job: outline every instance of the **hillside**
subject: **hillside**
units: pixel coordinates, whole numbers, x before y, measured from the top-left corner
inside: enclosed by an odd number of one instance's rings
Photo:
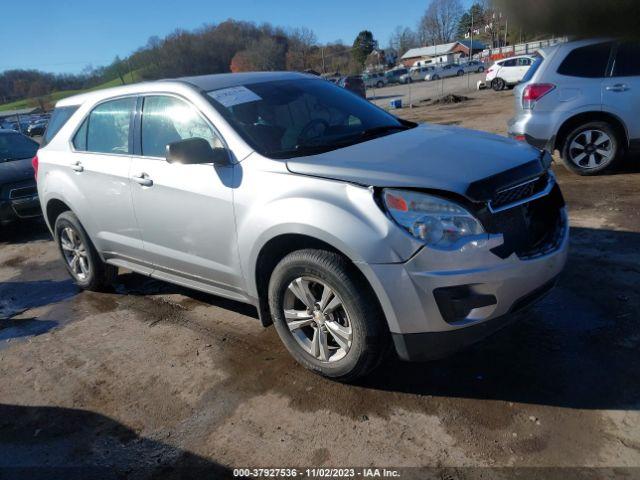
[[[42,97],[44,103],[51,106],[61,99],[78,94],[122,85],[119,77],[91,88],[83,90],[72,90],[58,91]],[[13,110],[32,107],[38,105],[38,101],[34,97],[0,105],[0,111]],[[125,84],[136,83],[142,80],[141,70],[134,70],[134,71],[126,74],[124,80],[125,80]]]

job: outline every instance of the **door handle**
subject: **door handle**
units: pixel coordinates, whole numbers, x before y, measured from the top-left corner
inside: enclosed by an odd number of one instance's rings
[[[629,87],[625,84],[616,84],[614,85],[609,85],[604,88],[608,91],[617,92],[621,92],[628,91]]]
[[[134,181],[142,186],[149,187],[153,186],[153,180],[149,178],[148,174],[144,173],[131,177]]]
[[[70,166],[75,172],[83,172],[84,170],[84,168],[79,160],[75,162],[71,163]]]

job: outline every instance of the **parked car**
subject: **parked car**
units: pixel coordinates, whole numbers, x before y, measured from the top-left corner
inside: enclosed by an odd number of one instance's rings
[[[384,73],[388,84],[399,83],[401,77],[409,72],[408,68],[401,67],[403,68],[395,68]]]
[[[464,75],[464,69],[458,64],[449,64],[442,66],[436,66],[434,70],[428,73],[425,77],[425,81],[433,81],[445,78]]]
[[[479,339],[513,319],[513,315],[549,291],[567,258],[568,226],[562,195],[550,169],[551,157],[530,146],[498,136],[447,126],[418,125],[396,118],[380,108],[325,81],[296,73],[260,73],[216,75],[143,83],[94,92],[59,101],[35,163],[42,207],[69,274],[81,288],[93,290],[109,285],[121,267],[167,281],[255,305],[264,326],[274,323],[285,346],[299,363],[320,374],[345,381],[364,375],[378,365],[391,341],[401,359],[416,360],[439,357]]]
[[[38,149],[38,144],[29,138],[17,132],[9,130],[0,130],[0,225],[5,225],[17,220],[39,216],[41,212],[37,194],[37,190],[31,162]]]
[[[508,58],[494,63],[487,71],[486,80],[486,84],[498,92],[508,87],[512,87],[520,83],[535,60],[535,57],[528,55]]]
[[[38,136],[42,136],[46,128],[48,121],[43,119],[39,119],[29,124],[26,131],[26,134],[31,137]]]
[[[362,77],[354,75],[355,76],[347,76],[343,77],[338,81],[337,85],[354,93],[366,99],[366,89]]]
[[[464,73],[480,73],[484,72],[485,68],[483,63],[479,61],[475,60],[472,60],[465,63],[460,64],[460,65],[464,71]]]
[[[525,141],[539,148],[551,151],[558,150],[565,166],[572,171],[582,175],[593,175],[610,168],[625,152],[640,153],[640,42],[625,42],[599,39],[571,42],[558,45],[542,51],[520,86],[515,90],[516,102],[516,115],[509,123],[509,134],[516,139]]]
[[[401,76],[399,80],[400,83],[405,84],[411,83],[417,81],[424,81],[427,74],[431,72],[435,71],[435,67],[431,66],[423,66],[421,67],[412,67],[408,73]]]
[[[365,87],[370,88],[382,88],[387,85],[388,81],[384,74],[385,73],[369,73],[362,76]]]

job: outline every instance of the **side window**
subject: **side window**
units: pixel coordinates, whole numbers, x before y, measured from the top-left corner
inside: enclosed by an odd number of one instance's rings
[[[504,67],[512,67],[516,66],[517,62],[517,59],[511,59],[503,62],[502,65]]]
[[[519,58],[517,63],[519,67],[520,66],[530,66],[531,64],[531,60],[528,58]]]
[[[577,48],[571,51],[558,68],[558,73],[563,75],[586,78],[605,78],[610,55],[612,43],[608,42]]]
[[[640,42],[627,42],[619,45],[616,56],[613,74],[615,77],[640,76]]]
[[[167,96],[149,96],[144,99],[141,131],[142,149],[142,155],[147,156],[164,158],[166,154],[166,146],[171,143],[182,140],[193,138],[202,138],[208,141],[213,148],[224,146],[212,129],[192,106],[182,100]]]
[[[75,150],[99,153],[122,154],[130,154],[129,137],[131,118],[136,102],[134,97],[109,101],[101,104],[94,108],[83,123],[73,139]]]

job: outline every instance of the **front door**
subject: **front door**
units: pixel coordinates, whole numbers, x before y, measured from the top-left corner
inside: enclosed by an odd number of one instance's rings
[[[142,107],[139,135],[140,155],[134,156],[131,172],[134,209],[142,234],[146,259],[152,263],[159,276],[188,286],[190,281],[209,285],[214,293],[218,289],[237,291],[241,284],[238,262],[232,195],[235,166],[217,167],[211,164],[188,165],[169,163],[165,160],[166,145],[189,138],[204,138],[214,147],[222,147],[223,143],[213,128],[191,104],[178,97],[166,95],[145,96]]]

